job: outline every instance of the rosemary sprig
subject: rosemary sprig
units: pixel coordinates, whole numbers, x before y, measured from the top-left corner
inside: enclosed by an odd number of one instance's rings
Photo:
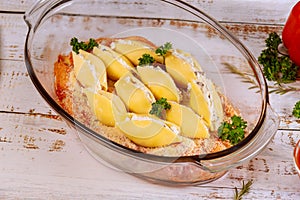
[[[254,79],[254,76],[240,71],[238,68],[228,63],[223,63],[226,67],[229,72],[237,75],[242,79],[242,82],[251,84],[252,86],[248,88],[251,89],[259,88],[258,84],[257,83]]]
[[[242,80],[242,82],[251,84],[252,86],[247,89],[254,89],[259,87],[257,83],[254,80],[254,75],[241,72],[238,68],[228,63],[223,63],[226,67],[229,72],[238,75]],[[273,93],[281,95],[283,95],[290,92],[299,92],[300,90],[300,88],[298,88],[285,84],[283,84],[285,85],[276,83],[273,85],[268,84],[269,92],[269,93]]]
[[[253,183],[253,182],[254,181],[250,180],[245,184],[244,180],[242,183],[242,187],[240,191],[239,192],[236,186],[235,189],[234,200],[242,200],[243,195],[247,194],[250,190],[250,188]]]
[[[300,88],[298,88],[290,86],[286,86],[286,85],[284,86],[280,84],[275,84],[274,86],[270,85],[268,86],[269,90],[269,93],[274,93],[278,94],[283,95],[289,92],[299,92],[300,90]]]

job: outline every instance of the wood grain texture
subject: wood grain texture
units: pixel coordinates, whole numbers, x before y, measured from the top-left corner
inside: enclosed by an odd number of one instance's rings
[[[202,186],[180,187],[168,187],[149,183],[99,163],[85,151],[76,134],[64,126],[63,122],[59,119],[36,115],[0,114],[1,125],[0,130],[0,155],[1,159],[0,168],[1,172],[0,177],[2,183],[0,187],[0,197],[19,197],[30,198],[37,197],[61,199],[66,198],[86,198],[90,199],[103,197],[105,199],[136,199],[140,198],[151,199],[161,198],[166,199],[198,199],[207,198],[232,199],[233,187],[241,187],[241,180],[254,180],[253,191],[246,197],[258,199],[297,199],[300,194],[298,182],[299,178],[296,173],[291,156],[290,156],[296,141],[300,139],[300,134],[290,131],[278,131],[273,140],[265,151],[253,159],[231,170],[222,178],[216,181]],[[18,182],[12,182],[16,177]]]
[[[7,60],[0,60],[0,93],[1,91],[0,100],[0,107],[1,111],[9,112],[28,113],[55,114],[49,107],[46,103],[38,93],[30,79],[27,72],[25,65],[23,61]]]
[[[268,24],[283,24],[287,18],[288,12],[292,6],[296,4],[298,0],[281,1],[283,0],[267,0],[263,1],[255,0],[249,1],[229,0],[187,0],[186,2],[191,4],[198,8],[203,10],[215,18],[220,21],[231,22],[246,22]],[[0,11],[20,12],[24,12],[32,7],[36,0],[26,0],[22,1],[18,0],[13,0],[9,1],[0,1]],[[108,3],[113,3],[114,5],[115,1],[108,1]]]
[[[0,44],[1,48],[0,53],[0,60],[2,59],[17,60],[23,60],[23,55],[24,43],[27,32],[27,28],[21,14],[13,15],[0,13]],[[9,30],[11,31],[6,31]]]

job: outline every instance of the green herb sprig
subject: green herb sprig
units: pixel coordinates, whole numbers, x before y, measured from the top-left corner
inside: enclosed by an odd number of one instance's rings
[[[235,186],[235,189],[234,200],[242,200],[242,196],[246,194],[250,191],[250,188],[253,183],[253,181],[251,180],[249,181],[245,184],[244,180],[242,183],[242,187],[240,191],[238,191],[238,190]]]
[[[300,118],[300,101],[297,101],[299,102],[295,102],[297,103],[295,104],[292,112],[293,116],[297,117],[295,118]]]
[[[282,43],[282,41],[280,37],[276,32],[273,32],[269,34],[269,37],[265,40],[266,46],[267,48],[263,50],[258,58],[258,62],[262,65],[263,65],[263,71],[266,78],[270,81],[276,81],[278,84],[283,83],[288,83],[293,82],[296,80],[297,76],[297,71],[299,67],[294,63],[291,61],[288,55],[284,55],[280,54],[278,50],[278,46]]]
[[[255,79],[254,75],[240,71],[238,68],[228,63],[223,63],[229,72],[234,74],[238,75],[242,82],[244,83],[248,83],[252,85],[247,89],[258,89],[259,87],[258,83],[255,80]]]
[[[92,50],[94,46],[98,47],[99,45],[96,41],[95,39],[90,38],[88,43],[83,42],[81,41],[80,43],[76,37],[73,37],[70,42],[71,47],[72,45],[72,50],[78,54],[80,49],[85,50],[83,51],[88,51]]]
[[[140,66],[147,65],[151,64],[155,62],[155,59],[149,54],[143,54],[141,58],[138,59],[139,63],[138,65]]]
[[[162,118],[163,116],[163,111],[165,110],[169,110],[171,107],[172,106],[168,103],[166,98],[162,98],[158,100],[154,103],[152,103],[152,107],[149,113],[153,115],[157,115],[155,116]]]
[[[170,51],[172,48],[172,44],[169,42],[167,42],[163,45],[162,45],[155,50],[155,53],[159,56],[163,56],[163,59],[165,59],[165,57],[168,51]],[[151,64],[155,62],[155,59],[149,54],[143,54],[141,58],[138,59],[139,63],[139,67],[140,66]],[[163,62],[164,64],[164,61]]]
[[[165,43],[165,44],[157,48],[155,52],[157,55],[164,56],[166,55],[168,51],[172,49],[172,43],[168,42]]]
[[[229,73],[232,73],[238,75],[242,81],[242,82],[251,84],[253,86],[251,86],[247,89],[258,89],[259,87],[258,83],[255,80],[255,78],[253,74],[247,73],[241,71],[236,67],[228,63],[223,63],[227,69]],[[291,92],[299,92],[300,90],[300,88],[295,87],[285,84],[280,84],[276,83],[273,85],[268,85],[269,91],[269,93],[273,93],[282,95]]]
[[[221,140],[227,140],[233,145],[237,144],[238,143],[245,138],[245,129],[247,126],[247,122],[244,120],[239,116],[234,115],[234,116],[231,117],[231,122],[223,122],[218,129],[218,135]]]

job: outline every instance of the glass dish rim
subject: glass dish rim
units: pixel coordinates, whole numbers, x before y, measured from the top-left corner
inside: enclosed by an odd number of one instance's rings
[[[172,162],[200,162],[200,160],[211,160],[224,157],[231,154],[244,147],[254,138],[265,121],[267,106],[269,101],[267,84],[264,77],[258,78],[257,70],[258,68],[262,74],[262,71],[258,63],[249,50],[233,35],[216,20],[198,8],[182,0],[159,0],[168,3],[174,6],[179,6],[176,4],[181,4],[203,16],[200,18],[214,28],[235,46],[244,56],[248,61],[250,66],[255,74],[260,86],[262,99],[262,106],[259,118],[254,128],[245,139],[233,146],[224,150],[213,153],[202,154],[189,156],[164,156],[148,154],[123,146],[104,137],[84,125],[73,117],[60,106],[48,93],[42,85],[34,71],[33,65],[31,63],[28,48],[29,37],[31,36],[31,31],[37,28],[44,17],[48,14],[49,10],[68,2],[72,1],[74,0],[49,0],[54,4],[50,4],[51,7],[45,10],[36,23],[34,27],[32,25],[26,18],[33,10],[34,6],[26,12],[23,17],[28,27],[28,31],[26,35],[24,51],[25,63],[28,73],[35,87],[43,98],[66,122],[71,124],[76,130],[81,132],[101,143],[100,145],[104,145],[109,148],[115,150],[124,154],[144,159],[169,163]],[[38,0],[35,5],[39,4]],[[188,12],[190,11],[184,9]]]

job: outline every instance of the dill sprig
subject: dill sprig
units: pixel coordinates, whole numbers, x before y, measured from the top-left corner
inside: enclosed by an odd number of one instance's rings
[[[250,188],[253,183],[253,182],[254,181],[250,180],[245,184],[244,180],[242,183],[242,187],[240,191],[239,192],[236,186],[235,189],[234,200],[242,200],[243,195],[247,194],[250,190]]]

